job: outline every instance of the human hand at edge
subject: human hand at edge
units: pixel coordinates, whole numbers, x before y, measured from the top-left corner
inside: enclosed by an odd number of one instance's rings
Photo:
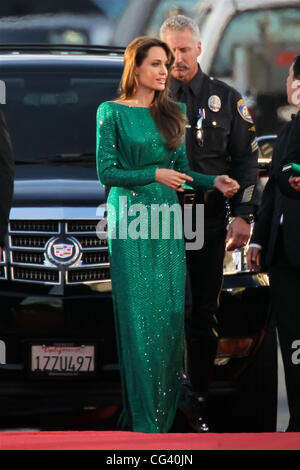
[[[289,182],[292,188],[298,192],[300,192],[300,177],[290,177],[289,180]]]
[[[248,242],[250,235],[250,224],[240,217],[235,217],[229,225],[226,240],[226,247],[227,251],[232,251],[236,249],[244,247]]]
[[[214,187],[224,194],[223,195],[227,198],[231,197],[239,190],[240,186],[237,181],[231,178],[227,175],[220,175],[215,178],[214,183]]]
[[[260,269],[260,262],[259,257],[261,250],[260,248],[256,247],[251,247],[251,245],[248,249],[247,256],[247,261],[249,269],[252,271],[258,272]]]

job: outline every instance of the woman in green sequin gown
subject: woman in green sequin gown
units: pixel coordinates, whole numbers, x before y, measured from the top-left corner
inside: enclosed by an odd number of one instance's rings
[[[159,235],[152,236],[151,211],[159,211],[158,206],[170,207],[178,202],[173,180],[167,186],[158,182],[157,169],[172,169],[180,173],[170,172],[170,180],[183,173],[187,181],[188,175],[194,179],[189,184],[196,188],[213,188],[215,177],[189,171],[184,140],[175,150],[166,149],[166,139],[159,130],[152,116],[149,106],[140,106],[137,98],[134,106],[130,105],[133,100],[101,103],[97,112],[97,168],[100,182],[111,187],[107,203],[108,213],[108,236],[114,309],[123,398],[122,427],[133,431],[146,432],[168,432],[173,424],[179,396],[183,355],[185,275],[185,251],[182,233],[181,220],[173,216],[168,223],[170,234],[166,236],[161,223]],[[148,49],[148,55],[158,48],[154,47]]]

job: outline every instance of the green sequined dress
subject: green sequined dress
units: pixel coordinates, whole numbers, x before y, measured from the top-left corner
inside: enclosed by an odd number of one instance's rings
[[[192,185],[196,188],[212,188],[214,177],[189,171],[184,142],[174,151],[166,149],[164,137],[157,129],[149,108],[133,107],[114,102],[105,102],[100,105],[97,112],[97,166],[98,176],[102,184],[111,187],[107,203],[110,262],[115,321],[123,396],[123,408],[122,419],[124,428],[138,432],[168,432],[173,424],[179,396],[183,355],[185,277],[185,252],[182,234],[178,238],[178,218],[171,215],[168,223],[169,235],[163,223],[155,224],[151,214],[158,214],[159,206],[169,207],[178,203],[176,191],[156,182],[155,173],[157,168],[170,168],[190,174],[194,179]]]

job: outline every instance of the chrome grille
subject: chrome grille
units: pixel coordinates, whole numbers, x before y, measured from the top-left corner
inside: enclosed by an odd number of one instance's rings
[[[99,219],[86,219],[53,221],[49,220],[10,220],[8,238],[8,263],[3,262],[0,266],[0,278],[6,276],[6,266],[8,266],[11,280],[27,282],[50,284],[69,284],[92,283],[110,281],[107,239],[98,239],[96,230]],[[74,243],[74,249],[80,255],[75,258],[70,258],[70,262],[64,263],[64,252],[58,264],[55,257],[49,255],[49,251],[54,247],[58,248],[65,243]]]
[[[50,270],[25,268],[15,267],[13,270],[13,280],[17,280],[21,281],[45,283],[50,284],[58,284],[60,280],[60,273],[55,270]]]
[[[5,266],[0,266],[0,279],[6,279],[6,277],[7,279],[6,270]]]
[[[110,279],[110,273],[109,268],[105,268],[103,269],[91,270],[83,269],[73,270],[68,272],[68,283],[71,284],[76,284],[86,282],[105,281],[109,281]]]
[[[11,247],[18,248],[25,248],[23,247],[36,249],[37,248],[44,249],[46,244],[48,241],[50,237],[44,236],[37,236],[28,234],[19,236],[11,236],[11,244],[10,242]]]
[[[87,232],[87,233],[91,232],[95,232],[98,221],[87,221],[81,220],[83,221],[68,221],[66,224],[66,232],[71,234],[76,233],[80,233]]]
[[[80,236],[76,237],[81,245],[82,247],[87,249],[90,248],[95,249],[93,248],[107,247],[107,239],[101,239],[97,237],[97,235],[91,236],[93,235],[89,236]]]
[[[6,254],[5,250],[2,250],[2,259],[0,261],[0,279],[7,279],[7,273],[6,258]]]
[[[40,232],[55,233],[59,233],[59,222],[55,221],[40,221],[14,220],[10,222],[9,227],[10,231],[15,232],[13,231],[20,232]]]
[[[82,258],[82,263],[85,265],[96,264],[105,263],[109,263],[109,258],[108,251],[104,251],[92,252],[84,252]]]
[[[13,251],[12,254],[12,262],[15,263],[26,264],[30,264],[43,265],[45,260],[44,255],[42,252],[24,251]]]

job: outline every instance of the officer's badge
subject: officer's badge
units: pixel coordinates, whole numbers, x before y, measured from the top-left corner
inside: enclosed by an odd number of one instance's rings
[[[214,112],[218,112],[220,110],[221,106],[221,99],[216,95],[212,95],[208,100],[208,106],[210,110]]]
[[[237,103],[237,109],[240,115],[246,122],[253,123],[253,120],[243,99],[240,99]]]

